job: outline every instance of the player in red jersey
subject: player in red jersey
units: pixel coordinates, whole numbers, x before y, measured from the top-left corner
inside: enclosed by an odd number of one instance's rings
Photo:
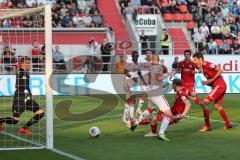
[[[188,88],[183,87],[182,84],[182,80],[178,79],[174,79],[172,83],[172,87],[176,93],[175,100],[173,106],[172,105],[171,110],[173,117],[174,118],[171,118],[169,125],[179,122],[181,119],[185,117],[191,106],[191,104],[189,100],[189,93],[187,89]],[[149,122],[149,117],[148,119],[144,119],[140,124],[141,125],[147,124],[147,123],[151,123],[151,130],[147,135],[146,133],[145,137],[149,137],[156,136],[157,128],[157,122],[161,122],[163,118],[164,115],[163,112],[159,111],[154,117],[151,122]]]
[[[196,68],[197,70],[197,65],[192,61],[191,60],[191,50],[186,50],[184,51],[184,55],[185,59],[184,60],[179,62],[177,70],[176,69],[175,74],[177,73],[181,73],[181,78],[183,87],[187,88],[190,94],[190,99],[191,99],[197,104],[201,106],[203,110],[203,114],[205,118],[207,116],[209,115],[209,111],[206,106],[205,108],[204,106],[200,99],[197,96],[195,89],[195,73],[197,73]],[[206,119],[205,121],[205,125],[208,125],[208,121]],[[201,131],[203,130],[198,130]]]
[[[233,128],[224,110],[221,105],[223,101],[224,97],[224,95],[226,92],[227,86],[222,76],[221,75],[223,71],[223,70],[216,65],[207,61],[204,61],[204,58],[202,54],[200,53],[196,53],[193,55],[194,61],[194,62],[202,71],[204,75],[207,80],[202,82],[203,85],[207,85],[212,87],[212,91],[205,96],[203,103],[206,109],[208,104],[209,104],[213,101],[215,102],[214,104],[214,108],[218,110],[221,116],[224,120],[226,125],[225,124],[225,129]],[[207,114],[209,115],[204,115],[205,121],[206,122],[201,131],[208,131],[210,130],[209,113]]]

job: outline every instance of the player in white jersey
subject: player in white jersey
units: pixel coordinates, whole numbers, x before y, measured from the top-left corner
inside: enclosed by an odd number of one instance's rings
[[[124,70],[124,74],[126,75],[124,81],[124,88],[126,95],[126,100],[124,112],[123,117],[123,122],[127,124],[128,127],[132,126],[131,125],[131,121],[134,121],[135,117],[134,116],[134,112],[135,98],[131,91],[131,89],[133,86],[138,84],[138,76],[142,82],[142,84],[147,85],[147,83],[145,82],[143,77],[138,63],[138,59],[139,55],[138,52],[134,51],[132,53],[132,62],[127,64],[126,68]]]
[[[152,53],[150,49],[147,49],[146,51],[146,55],[142,62],[140,62],[140,67],[143,77],[146,83],[148,80],[148,75],[149,69],[152,65]],[[141,84],[141,91],[142,93],[139,99],[138,103],[138,107],[136,111],[137,114],[141,115],[142,113],[142,109],[143,103],[144,103],[147,96],[147,95],[146,91],[145,93],[146,87],[144,84]]]
[[[164,115],[160,128],[158,135],[158,139],[159,137],[162,141],[163,140],[169,141],[169,140],[165,135],[165,131],[167,128],[172,117],[172,113],[171,111],[168,103],[162,94],[163,82],[164,79],[169,77],[173,75],[169,74],[163,74],[162,69],[162,68],[159,64],[159,56],[157,55],[153,55],[152,58],[152,65],[149,70],[150,70],[148,74],[148,91],[147,89],[148,96],[148,100],[150,104],[150,106],[153,106],[155,104],[158,108],[158,109],[164,113]],[[131,129],[133,132],[138,125],[144,118],[149,116],[150,112],[149,113],[149,109],[146,109],[136,122],[132,124]]]

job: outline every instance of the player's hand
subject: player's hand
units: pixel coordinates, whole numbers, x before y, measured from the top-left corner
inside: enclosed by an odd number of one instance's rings
[[[147,86],[148,85],[144,80],[143,82],[144,86]]]
[[[194,70],[193,69],[192,74],[195,74],[198,73]]]
[[[206,81],[202,81],[203,86],[204,85],[208,85],[212,83],[213,81],[214,80],[210,79]]]
[[[138,83],[138,81],[136,77],[133,77],[132,80],[136,83]]]

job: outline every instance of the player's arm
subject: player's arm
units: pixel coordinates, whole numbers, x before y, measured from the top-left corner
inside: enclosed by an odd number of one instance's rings
[[[190,101],[187,99],[183,101],[185,105],[185,109],[183,113],[181,115],[182,118],[186,116],[187,112],[189,111],[191,107],[191,105]]]
[[[126,68],[124,69],[124,73],[128,78],[132,79],[136,84],[137,82],[137,78],[131,76],[131,74],[130,74],[128,69]]]
[[[141,80],[144,84],[144,85],[148,85],[147,84],[144,79],[142,73],[140,69],[138,71],[138,73],[137,73]]]
[[[164,74],[156,73],[155,76],[156,80],[160,81],[164,80],[164,79],[172,76],[171,72],[170,74]]]
[[[223,71],[221,68],[217,67],[215,67],[215,69],[217,72],[217,73],[212,79],[208,79],[208,80],[203,82],[204,85],[206,85],[210,84],[216,80],[219,76],[222,76],[220,75],[224,72]]]

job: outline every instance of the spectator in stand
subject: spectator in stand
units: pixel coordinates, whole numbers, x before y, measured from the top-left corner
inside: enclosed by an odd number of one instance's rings
[[[222,26],[224,21],[223,18],[221,10],[220,13],[219,11],[216,17],[215,15],[215,21],[216,21],[218,26]]]
[[[53,13],[52,20],[52,25],[53,27],[57,27],[58,24],[61,20],[61,18],[60,18],[58,13]]]
[[[226,35],[229,35],[231,31],[229,26],[225,20],[223,26],[221,26],[221,32],[226,39]]]
[[[116,71],[116,73],[120,74],[124,74],[124,68],[126,67],[126,63],[124,59],[124,55],[120,55],[120,61],[116,63],[115,69]]]
[[[176,4],[177,6],[176,0],[171,0],[169,1],[168,10],[170,10],[171,13],[175,13],[177,8],[176,9]]]
[[[210,32],[208,26],[206,26],[206,23],[202,23],[202,26],[200,27],[201,33],[206,37],[204,38],[208,39]]]
[[[95,9],[94,14],[92,17],[92,22],[94,22],[96,26],[97,27],[101,27],[103,22],[102,17],[97,9],[96,11]]]
[[[232,45],[231,46],[231,50],[232,54],[236,54],[239,55],[240,53],[240,44],[237,43],[237,40],[234,40]]]
[[[28,28],[33,27],[33,21],[31,17],[29,16],[31,15],[28,15],[24,17],[23,20],[23,27],[24,27]]]
[[[222,15],[224,19],[229,13],[229,10],[226,5],[225,3],[222,4],[222,10],[221,8],[222,11]]]
[[[112,44],[106,41],[108,40],[104,39],[100,49],[102,54],[102,58],[103,66],[102,71],[108,71],[109,69],[109,63],[111,59],[111,52],[113,48]]]
[[[142,50],[142,54],[145,55],[146,54],[146,50],[150,47],[149,45],[149,41],[148,36],[145,35],[144,30],[141,30],[140,38]]]
[[[161,61],[160,59],[160,64],[162,68],[162,72],[165,73],[169,72],[168,71],[168,68],[167,67],[164,63],[164,62],[163,58]]]
[[[175,71],[177,69],[179,61],[179,57],[175,57],[174,61],[172,65],[172,71]]]
[[[129,2],[127,7],[124,9],[123,14],[126,20],[126,16],[129,15],[130,15],[135,22],[136,18],[136,14],[134,8],[132,6],[131,2]]]
[[[100,12],[99,9],[98,9],[96,4],[94,2],[89,11],[90,16],[91,15],[95,14],[95,10],[96,11],[99,13]]]
[[[37,6],[36,1],[37,0],[26,0],[27,7],[31,8],[35,6]]]
[[[56,70],[66,70],[66,66],[63,54],[59,49],[61,48],[59,46],[55,46],[55,51],[53,53],[53,62]]]
[[[85,28],[86,27],[82,19],[81,21],[80,19],[79,26],[77,27],[81,28]]]
[[[218,39],[222,39],[223,38],[222,35],[220,27],[217,25],[217,22],[214,22],[213,26],[211,28],[211,38],[215,39],[213,40]]]
[[[65,12],[65,15],[62,19],[62,27],[69,27],[69,22],[71,21],[71,17],[69,16],[69,12]]]
[[[208,44],[209,54],[213,54],[216,55],[217,53],[217,45],[215,41],[214,42],[212,38],[211,38],[209,43]]]
[[[5,71],[10,72],[12,72],[14,68],[16,62],[16,58],[14,53],[11,51],[10,47],[6,46],[4,49],[3,54],[2,52],[2,56],[1,63],[5,65],[4,66]]]
[[[210,12],[209,12],[207,16],[205,18],[205,22],[209,29],[210,29],[214,22],[214,18],[212,16]]]
[[[68,11],[71,17],[72,16],[76,15],[77,12],[78,14],[80,10],[79,9],[75,2],[71,2],[73,3],[69,4],[70,7],[69,7]]]
[[[164,29],[162,30],[161,45],[163,55],[168,55],[169,53],[169,47],[170,45],[168,41],[169,41],[169,39],[168,34],[166,29]]]
[[[138,10],[141,5],[141,1],[139,0],[131,0],[132,6],[135,10]]]
[[[220,54],[228,54],[232,53],[230,52],[230,48],[229,44],[228,44],[226,39],[224,39],[220,46]]]
[[[64,17],[66,12],[68,12],[68,9],[66,4],[63,4],[61,9],[60,10],[60,17],[63,18]],[[56,13],[56,12],[55,11],[55,13]]]
[[[215,6],[210,10],[213,17],[217,16],[218,13],[221,12],[221,8],[219,7],[218,3],[215,3]]]
[[[192,35],[194,43],[195,43],[195,47],[199,50],[197,51],[201,51],[203,48],[203,43],[202,43],[205,39],[205,38],[204,34],[201,33],[201,29],[199,29],[198,32],[197,32]]]
[[[82,17],[81,18],[78,11],[73,18],[72,20],[75,27],[79,27],[80,25],[80,21],[83,20]]]
[[[32,50],[32,55],[31,53],[32,57],[32,60],[33,68],[32,68],[34,72],[36,71],[40,71],[39,70],[40,65],[39,67],[40,61],[40,49],[38,41],[34,40],[36,41],[33,41]]]
[[[87,11],[84,16],[82,18],[85,25],[85,26],[90,27],[92,22],[92,18]]]

